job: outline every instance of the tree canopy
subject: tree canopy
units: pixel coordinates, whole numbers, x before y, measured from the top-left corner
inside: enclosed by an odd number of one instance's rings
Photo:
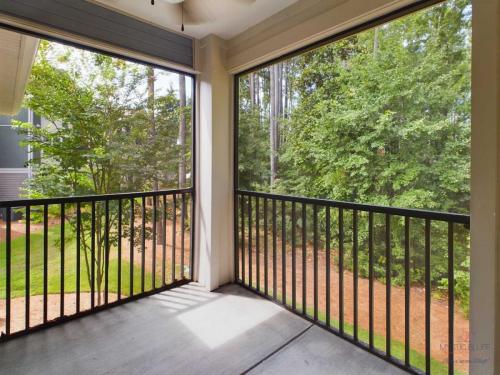
[[[156,187],[170,188],[177,187],[181,179],[178,174],[180,159],[184,164],[184,173],[189,170],[190,128],[181,143],[179,138],[180,118],[187,116],[190,125],[190,111],[185,102],[181,106],[179,94],[165,83],[167,73],[123,60],[45,41],[41,45],[28,85],[25,104],[46,121],[42,127],[36,127],[29,123],[18,124],[21,131],[29,134],[27,143],[34,149],[41,151],[42,157],[31,162],[34,174],[29,181],[26,192],[30,197],[41,196],[59,196],[152,190],[156,181]]]
[[[241,188],[270,190],[292,194],[394,206],[468,213],[470,166],[470,58],[471,8],[468,0],[453,0],[330,44],[278,64],[280,80],[276,82],[273,66],[240,78],[239,147],[239,180]],[[269,144],[273,131],[273,115],[278,117],[279,147]],[[270,166],[273,152],[278,154],[277,171]],[[258,94],[251,81],[260,81]],[[273,111],[276,100],[281,108],[280,112]],[[256,95],[260,99],[258,107],[255,101]],[[275,183],[270,182],[274,172]]]
[[[470,182],[471,44],[471,4],[469,0],[449,0],[440,4],[334,42],[284,61],[239,77],[238,150],[238,188],[397,207],[464,213],[469,213]],[[431,280],[433,288],[446,288],[448,275],[447,260],[447,226],[433,221],[432,226]],[[466,312],[468,304],[469,234],[465,228],[456,226],[455,231],[456,293]],[[396,285],[404,284],[404,225],[400,217],[394,217],[390,227],[390,242],[392,258],[391,278]],[[411,282],[422,285],[424,280],[424,224],[422,220],[412,220],[409,240],[411,249]],[[387,228],[383,217],[374,214],[375,277],[385,281],[385,246]],[[344,253],[347,269],[352,263],[352,212],[344,215]],[[362,212],[359,219],[359,249],[366,249],[368,236],[366,215]],[[359,251],[360,277],[368,276],[367,251]],[[324,212],[320,211],[319,224],[321,232],[325,230]],[[332,222],[338,222],[337,212],[333,212]]]
[[[27,135],[25,144],[41,156],[31,161],[33,176],[27,180],[24,187],[25,195],[32,198],[107,194],[121,192],[148,191],[189,186],[191,153],[191,99],[186,96],[186,77],[143,65],[42,40],[31,74],[24,103],[43,119],[41,127],[30,123],[17,123],[18,130]],[[90,285],[90,268],[94,265],[99,304],[105,272],[105,256],[119,241],[117,226],[119,214],[117,201],[106,202],[98,201],[91,208],[88,203],[78,207],[66,205],[65,218],[73,229],[72,233],[79,233]],[[142,234],[134,238],[137,243],[151,237],[152,226],[137,223],[136,227]],[[151,219],[153,210],[149,203],[144,214]],[[123,237],[130,235],[128,224],[123,224]],[[51,206],[52,215],[60,215],[59,208]],[[127,199],[122,208],[126,213],[131,204]],[[177,81],[178,91],[172,86]],[[137,204],[134,211],[141,210]]]

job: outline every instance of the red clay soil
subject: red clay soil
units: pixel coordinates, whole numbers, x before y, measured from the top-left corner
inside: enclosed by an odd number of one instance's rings
[[[190,232],[185,229],[184,238],[184,253],[182,247],[182,232],[179,223],[177,223],[176,234],[175,259],[176,266],[176,279],[181,279],[182,253],[184,256],[184,276],[189,278],[190,252]],[[166,275],[171,277],[172,251],[173,246],[172,239],[172,222],[167,221],[166,226],[166,234],[167,232],[165,253]],[[153,268],[153,240],[148,238],[145,242],[145,268],[147,272],[152,272]],[[163,258],[163,248],[161,240],[159,236],[156,246],[156,263],[155,268],[157,276],[161,274]],[[128,262],[130,258],[130,243],[127,238],[122,241],[122,259]],[[139,267],[142,265],[142,255],[141,246],[134,245],[134,264]],[[113,251],[112,257],[117,257],[117,252]],[[170,280],[167,277],[167,282]]]
[[[431,303],[431,356],[446,365],[448,360],[448,300],[443,298],[438,299],[433,297]],[[425,353],[425,288],[412,287],[410,291],[410,342],[411,348],[420,353]],[[392,285],[391,290],[391,339],[405,343],[405,289]],[[459,349],[469,345],[456,345],[469,342],[469,319],[456,307],[455,312],[455,366],[457,370],[468,371],[468,349]],[[385,337],[386,331],[386,284],[375,280],[374,285],[374,330],[376,334]],[[366,331],[369,327],[368,280],[360,277],[358,281],[358,326]],[[338,264],[333,261],[333,250],[330,265],[330,306],[332,326],[334,321],[338,322],[339,312],[339,300],[338,296],[339,284]],[[326,261],[324,252],[320,250],[318,257],[318,310],[326,312]],[[344,321],[353,324],[353,273],[344,270]],[[306,266],[306,307],[312,311],[314,298],[314,284],[313,277],[314,267],[312,249],[308,249]],[[302,259],[301,252],[297,250],[296,261],[296,295],[297,305],[302,306]],[[291,252],[287,252],[286,267],[286,286],[287,304],[291,305],[292,287],[292,267]],[[277,245],[277,293],[278,297],[282,295],[282,273],[281,244]],[[268,274],[269,295],[273,290],[272,255],[271,247],[269,247]],[[260,252],[260,286],[264,287],[264,253]],[[256,284],[256,252],[254,248],[252,254],[253,263],[252,274],[254,288]],[[246,283],[249,284],[248,247],[245,250],[245,265]],[[241,276],[241,258],[240,260],[240,278]]]
[[[21,221],[11,221],[11,240],[25,235],[25,223]],[[6,223],[0,220],[0,241],[4,241],[6,238]],[[43,230],[43,224],[37,223],[31,223],[30,228],[31,232],[35,232]],[[49,226],[57,223],[53,220],[49,221]]]
[[[11,334],[25,329],[25,297],[11,299]],[[43,296],[30,296],[30,328],[43,323]],[[49,321],[58,318],[60,313],[60,296],[57,294],[49,294],[48,297],[47,313]],[[65,307],[64,311],[65,315],[72,315],[76,313],[76,293],[68,293],[64,295]],[[89,310],[91,305],[91,293],[80,293],[80,311]],[[0,317],[0,331],[5,332],[5,317]],[[112,302],[117,300],[117,295],[109,292],[107,301]],[[0,311],[5,311],[5,300],[0,300]],[[97,293],[95,293],[95,300],[97,305]]]

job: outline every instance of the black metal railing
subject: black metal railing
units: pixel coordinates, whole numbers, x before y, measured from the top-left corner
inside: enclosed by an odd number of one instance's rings
[[[0,201],[0,212],[4,227],[0,229],[4,236],[0,236],[0,320],[1,340],[12,338],[26,333],[158,292],[191,281],[193,277],[193,245],[194,190],[184,189],[59,198]]]
[[[241,190],[237,190],[235,196],[235,278],[242,285],[284,306],[288,309],[382,358],[412,373],[431,373],[436,365],[450,374],[455,372],[454,335],[456,305],[454,272],[456,267],[455,250],[460,246],[460,254],[467,253],[469,244],[468,230],[470,218],[466,215],[378,206],[320,199],[305,198]],[[441,348],[441,358],[435,359],[431,347],[431,304],[437,291],[448,308],[448,322],[439,322],[448,325],[447,335]],[[396,317],[393,302],[395,292],[404,295],[404,314]],[[422,307],[411,298],[421,297],[412,294],[415,286],[424,291]],[[424,317],[421,322],[411,316],[411,309],[421,309]],[[392,333],[390,327],[404,322],[404,333]],[[415,332],[422,330],[423,343],[414,342]]]

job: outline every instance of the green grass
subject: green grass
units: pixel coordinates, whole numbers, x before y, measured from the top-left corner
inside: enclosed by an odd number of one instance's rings
[[[410,362],[412,366],[425,372],[426,359],[425,361],[425,355],[415,350],[410,348]],[[405,344],[399,341],[392,339],[391,342],[391,356],[404,362],[405,352]],[[431,358],[431,373],[435,375],[448,375],[448,366],[437,360]],[[384,352],[386,347],[386,338],[385,336],[374,333],[374,347]],[[369,343],[369,331],[361,327],[358,327],[358,338],[360,342]],[[344,321],[344,332],[352,336],[354,333],[354,328],[352,324]],[[319,310],[318,313],[318,320],[323,323],[326,323],[326,312]],[[339,321],[330,317],[330,325],[335,328],[339,329]],[[306,313],[312,320],[314,315],[314,310],[311,308],[306,308]],[[454,370],[454,374],[459,375],[467,375],[463,371]],[[302,312],[302,305],[296,303],[296,309],[298,312]],[[277,296],[277,302],[282,302],[282,296],[278,291]],[[291,296],[287,296],[287,301],[291,301]],[[264,294],[264,288],[259,290]],[[253,288],[256,288],[256,284],[254,283]],[[286,306],[291,307],[288,302]]]
[[[11,298],[25,297],[25,237],[21,236],[12,240],[11,245]],[[48,294],[60,293],[60,262],[61,258],[60,245],[60,225],[49,226],[48,235]],[[43,294],[43,233],[39,231],[31,234],[30,249],[30,296]],[[76,293],[76,242],[74,237],[65,243],[65,270],[64,275],[65,293]],[[118,293],[118,260],[111,257],[109,267],[109,293]],[[82,248],[81,253],[80,276],[80,292],[90,292],[90,288],[84,252]],[[121,294],[127,297],[130,287],[130,265],[128,261],[122,260]],[[141,293],[141,270],[140,266],[134,266],[134,275],[133,279],[134,289],[134,294]],[[0,242],[0,274],[5,274],[6,266],[6,259],[5,242]],[[145,271],[145,291],[151,290],[152,284],[152,273]],[[5,298],[6,285],[5,278],[0,278],[0,298]],[[160,282],[160,273],[157,271],[157,286]],[[70,238],[71,234],[67,228],[66,237]],[[116,253],[116,249],[111,249],[111,254]],[[104,289],[104,280],[102,286]]]

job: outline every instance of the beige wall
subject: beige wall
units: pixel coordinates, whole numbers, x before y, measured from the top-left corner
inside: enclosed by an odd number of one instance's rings
[[[299,0],[298,2],[232,39],[228,43],[227,68],[232,73],[236,73],[299,48],[381,16],[415,2],[411,0]]]
[[[500,155],[499,151],[500,141],[500,0],[473,0],[473,43],[472,80],[472,172],[471,223],[471,345],[470,357],[472,374],[489,374],[500,373],[500,360],[497,347],[500,336],[500,328],[498,324],[500,301],[498,294],[500,259],[497,255],[500,250],[499,236],[500,232],[500,219],[496,213],[500,209],[499,180]]]

